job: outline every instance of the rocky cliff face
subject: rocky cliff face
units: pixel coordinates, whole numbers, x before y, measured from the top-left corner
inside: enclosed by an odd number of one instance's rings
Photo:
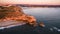
[[[25,22],[26,24],[33,25],[33,26],[36,26],[37,23],[36,23],[36,20],[35,17],[27,15],[23,12],[22,8],[17,6],[0,6],[0,21],[8,21],[8,20],[21,21]],[[0,23],[0,24],[2,24]],[[8,24],[6,23],[6,24]],[[6,26],[4,25],[4,26]],[[3,23],[4,24],[4,23]],[[0,25],[1,26],[1,25]]]

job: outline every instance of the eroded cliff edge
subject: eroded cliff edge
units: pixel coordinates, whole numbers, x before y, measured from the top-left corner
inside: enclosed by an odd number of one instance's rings
[[[23,12],[22,8],[17,6],[11,6],[13,5],[9,6],[0,6],[0,19],[0,26],[4,26],[9,25],[11,24],[9,23],[7,23],[1,22],[2,21],[7,21],[11,20],[16,21],[20,23],[18,23],[17,24],[21,23],[25,23],[30,25],[35,26],[37,25],[35,17],[33,16],[28,15]],[[16,23],[15,21],[15,23],[11,23],[12,24],[16,24]],[[5,24],[7,25],[4,25]]]

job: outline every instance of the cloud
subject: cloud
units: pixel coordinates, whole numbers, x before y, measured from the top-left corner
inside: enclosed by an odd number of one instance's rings
[[[60,4],[60,0],[0,0],[0,3],[7,4]]]

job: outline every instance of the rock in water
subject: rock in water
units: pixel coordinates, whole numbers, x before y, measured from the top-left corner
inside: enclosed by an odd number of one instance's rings
[[[42,22],[40,22],[39,26],[41,27],[45,27],[45,24]]]
[[[11,25],[3,22],[1,22],[1,21],[9,21],[9,20],[13,20],[13,21],[19,21],[18,25],[20,23],[21,20],[23,22],[34,26],[36,26],[37,23],[36,23],[36,19],[33,16],[26,15],[23,11],[21,7],[18,7],[18,6],[13,6],[11,5],[11,6],[0,6],[0,24],[6,24],[6,25],[2,25],[2,26]],[[11,24],[14,24],[14,23],[10,22]],[[16,22],[15,22],[16,23]],[[15,25],[16,25],[16,24]],[[1,25],[0,26],[1,26]]]

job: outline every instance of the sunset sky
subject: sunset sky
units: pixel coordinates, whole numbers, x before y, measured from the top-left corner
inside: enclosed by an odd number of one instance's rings
[[[45,5],[47,5],[45,4],[50,5],[60,5],[60,0],[0,0],[0,4],[35,4],[42,5],[40,4]]]

